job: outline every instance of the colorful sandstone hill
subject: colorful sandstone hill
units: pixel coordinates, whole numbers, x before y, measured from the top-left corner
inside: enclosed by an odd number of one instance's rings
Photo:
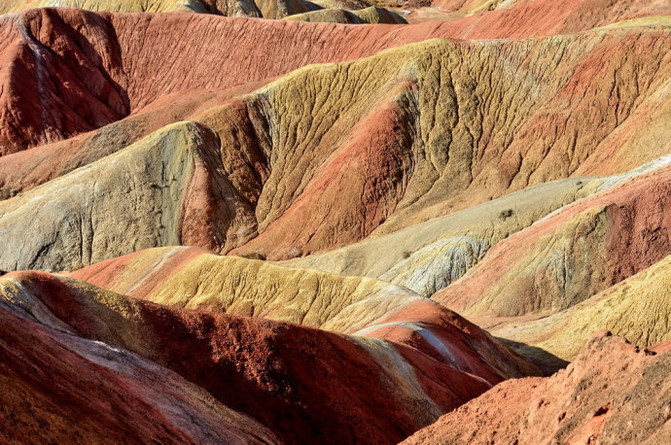
[[[360,0],[173,1],[69,0],[56,2],[15,0],[0,4],[0,443],[531,444],[671,444],[671,357],[671,3],[657,0],[455,0],[383,2]]]

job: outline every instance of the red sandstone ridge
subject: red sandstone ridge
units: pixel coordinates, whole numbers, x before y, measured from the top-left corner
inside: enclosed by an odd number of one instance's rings
[[[551,377],[514,380],[503,383],[479,398],[442,417],[439,421],[408,438],[403,444],[483,444],[500,443],[537,444],[541,443],[604,444],[665,444],[671,436],[671,388],[668,381],[668,374],[671,367],[671,353],[656,354],[647,350],[640,350],[620,338],[600,333],[589,342],[576,360],[566,369]]]
[[[3,337],[25,330],[35,333],[40,346],[32,351],[36,360],[49,368],[54,367],[53,350],[67,333],[73,337],[68,354],[61,358],[61,372],[95,372],[96,366],[76,358],[80,347],[92,348],[90,340],[97,340],[97,348],[112,347],[120,357],[129,356],[142,363],[150,359],[157,372],[173,376],[172,371],[208,392],[229,410],[239,413],[230,425],[223,424],[214,433],[223,434],[244,427],[258,435],[268,433],[257,424],[265,425],[283,443],[396,443],[417,429],[434,421],[439,414],[450,410],[485,391],[502,378],[495,373],[478,376],[487,365],[470,366],[471,374],[460,370],[464,365],[404,344],[363,337],[353,337],[265,320],[173,308],[121,296],[74,280],[39,272],[16,272],[0,279],[2,316],[15,321],[2,325]],[[5,381],[22,383],[20,388],[5,397],[28,396],[37,400],[47,422],[67,415],[52,405],[70,387],[78,410],[83,409],[78,401],[82,388],[67,375],[58,375],[62,386],[52,389],[38,386],[28,377],[20,378],[23,360],[2,368]],[[18,342],[0,348],[4,355],[18,355],[26,343]],[[469,344],[455,344],[455,354],[473,357]],[[113,428],[115,424],[103,414],[92,421]],[[25,408],[11,399],[12,409],[18,417],[25,415]],[[106,396],[109,374],[102,374],[101,398]],[[121,368],[140,380],[133,385],[147,386],[142,380],[149,377]],[[73,428],[95,429],[97,424],[80,424],[69,422]],[[117,395],[136,390],[122,385],[115,389]],[[125,431],[148,427],[133,422]],[[491,352],[497,347],[494,340],[485,338]],[[161,418],[150,413],[145,419],[154,419],[160,426]],[[509,360],[508,370],[515,370],[518,364]],[[111,366],[122,358],[108,357]],[[16,431],[29,431],[33,426],[29,424]],[[115,377],[110,376],[109,385],[114,386]],[[504,362],[513,356],[499,356]],[[256,419],[248,423],[245,416]],[[56,433],[46,432],[44,438]]]
[[[164,443],[232,443],[245,444],[278,443],[276,436],[253,419],[227,408],[202,389],[175,373],[128,351],[85,339],[59,326],[48,326],[28,317],[20,308],[2,302],[0,306],[0,406],[0,440],[4,443],[66,443],[79,444],[102,443],[108,444],[157,442]]]
[[[1,157],[0,180],[4,201],[0,202],[0,239],[9,246],[0,268],[67,270],[144,248],[179,244],[200,246],[215,251],[283,260],[329,250],[452,213],[537,184],[578,175],[613,175],[663,156],[669,146],[648,129],[664,128],[669,92],[664,80],[671,70],[670,39],[665,27],[651,27],[597,30],[551,38],[459,42],[435,39],[390,49],[356,61],[307,66],[283,76],[261,88],[265,79],[307,62],[355,57],[424,37],[413,32],[423,27],[374,28],[366,32],[381,32],[379,40],[360,39],[364,29],[320,24],[325,30],[263,22],[261,28],[296,47],[296,60],[265,58],[255,53],[233,68],[217,67],[222,74],[200,73],[202,60],[222,49],[217,46],[209,54],[187,51],[184,74],[174,80],[168,70],[179,68],[180,58],[166,68],[148,48],[167,53],[173,49],[160,39],[161,30],[195,26],[204,41],[226,39],[244,44],[257,22],[188,15],[164,16],[98,15],[67,10],[47,10],[30,21],[53,55],[59,47],[51,48],[52,33],[67,33],[72,20],[103,21],[116,30],[114,45],[125,54],[139,53],[138,58],[123,58],[116,84],[123,85],[133,110],[128,117],[78,137]],[[76,66],[82,41],[61,56]],[[141,45],[123,30],[126,25],[146,36]],[[19,231],[38,232],[39,236],[24,242]],[[447,27],[432,28],[429,36],[440,35]],[[161,79],[149,83],[153,71]],[[132,229],[135,239],[122,236]],[[124,199],[129,193],[142,199]]]

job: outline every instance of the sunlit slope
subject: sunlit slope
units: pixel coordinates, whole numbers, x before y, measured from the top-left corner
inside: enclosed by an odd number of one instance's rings
[[[219,216],[221,224],[230,214],[228,208],[243,204],[221,195],[226,189],[225,177],[216,161],[216,136],[208,129],[197,124],[185,122],[168,126],[121,151],[0,204],[0,222],[4,248],[0,268],[11,270],[36,268],[66,270],[147,247],[189,243],[192,230],[207,234],[207,218],[213,214]],[[223,181],[222,189],[209,187],[211,182]],[[32,236],[25,238],[26,232],[33,232]]]
[[[594,330],[607,329],[641,346],[650,346],[671,338],[665,307],[668,256],[671,252],[668,233],[669,222],[665,209],[667,205],[670,169],[660,159],[656,169],[647,172],[643,170],[616,185],[567,206],[502,241],[488,251],[486,255],[461,278],[432,296],[434,300],[468,317],[498,337],[513,341],[516,350],[547,365],[546,352],[565,360],[572,360]]]
[[[70,276],[118,293],[175,307],[284,321],[337,332],[387,339],[406,344],[447,361],[462,370],[490,379],[537,372],[485,332],[453,312],[404,288],[369,278],[336,275],[308,269],[282,267],[261,261],[237,257],[221,257],[198,248],[172,247],[147,250],[101,262],[74,272]]]
[[[436,0],[430,3],[433,7],[423,8],[413,11],[409,18],[410,22],[418,22],[434,20],[447,21],[454,29],[455,37],[466,38],[489,38],[516,37],[530,35],[540,35],[563,34],[612,24],[641,17],[656,17],[656,22],[664,22],[663,16],[668,16],[671,11],[671,6],[666,2],[658,0],[523,0]]]
[[[529,322],[519,321],[500,328],[492,329],[495,335],[539,347],[565,360],[573,360],[593,332],[600,329],[607,329],[642,347],[649,347],[671,339],[671,326],[668,321],[671,311],[669,284],[671,277],[671,258],[667,257],[659,262],[614,286],[604,290],[583,302],[557,314]]]
[[[256,252],[272,260],[303,255],[361,240],[371,234],[387,233],[536,184],[573,175],[593,175],[620,172],[667,153],[668,145],[641,146],[631,131],[621,135],[622,122],[648,115],[648,110],[637,108],[645,94],[625,86],[630,80],[613,81],[612,75],[621,68],[601,66],[595,71],[581,70],[616,40],[634,37],[625,33],[614,35],[584,35],[530,42],[457,44],[446,41],[433,41],[401,48],[356,63],[303,69],[266,88],[255,104],[272,104],[263,114],[280,117],[280,123],[270,122],[270,171],[255,209],[260,235],[234,252]],[[650,66],[651,105],[665,95],[665,80],[658,75],[658,65]],[[579,91],[586,96],[585,101],[569,108],[559,106]],[[619,110],[625,100],[632,105],[619,118],[608,112],[612,104]],[[520,74],[505,64],[530,63]],[[615,93],[605,95],[600,82],[610,82]],[[558,44],[564,57],[545,59],[557,51]],[[501,96],[492,96],[486,87],[500,89]],[[594,104],[602,102],[603,115],[595,111]],[[313,90],[311,85],[326,85],[330,88]],[[656,117],[665,122],[666,113]],[[615,57],[609,60],[632,60]]]
[[[490,250],[485,258],[459,281],[434,295],[434,299],[470,317],[516,316],[532,313],[551,313],[568,308],[656,263],[671,253],[668,234],[670,222],[665,210],[669,196],[671,169],[667,166],[628,180],[622,184],[572,204],[528,228],[508,238]]]
[[[275,21],[220,17],[208,14],[101,14],[71,9],[44,9],[4,16],[0,23],[0,60],[5,61],[0,67],[2,83],[0,153],[5,154],[56,141],[100,127],[137,111],[167,94],[201,88],[224,88],[278,76],[310,63],[344,61],[372,55],[380,50],[437,37],[464,37],[453,23],[353,28],[336,24]],[[504,34],[480,35],[480,28],[468,25],[472,38],[510,37]],[[645,24],[652,29],[665,28],[652,22]],[[534,34],[521,32],[520,37]],[[481,30],[492,30],[484,25]],[[282,48],[291,48],[289,54]]]
[[[490,248],[509,236],[531,225],[553,211],[595,192],[604,182],[603,178],[581,178],[560,180],[531,187],[473,207],[459,211],[383,235],[373,237],[357,243],[323,253],[287,261],[286,265],[313,268],[339,274],[374,277],[406,287],[427,297],[440,290],[461,277],[483,257]]]
[[[164,248],[147,250],[94,265],[73,273],[72,276],[116,292],[172,306],[220,311],[243,316],[253,316],[301,324],[306,326],[342,332],[353,332],[366,326],[402,305],[421,298],[409,290],[370,278],[340,276],[308,269],[287,268],[261,261],[235,257],[221,257],[196,248]]]

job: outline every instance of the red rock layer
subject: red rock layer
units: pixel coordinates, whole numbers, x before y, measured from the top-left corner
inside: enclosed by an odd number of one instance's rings
[[[455,368],[483,378],[489,382],[496,383],[506,378],[537,374],[536,370],[484,331],[457,314],[426,298],[405,304],[356,332],[345,331],[352,334],[383,339],[409,346],[440,362],[446,362]],[[181,248],[166,255],[138,274],[138,264],[146,264],[139,260],[151,250],[142,251],[94,264],[68,274],[72,277],[105,289],[122,293],[129,288],[129,296],[140,299],[146,299],[164,284],[166,277],[173,276],[189,266],[190,262],[209,252],[196,248]],[[193,276],[194,285],[198,288],[201,278]]]
[[[451,31],[445,26],[350,28],[319,23],[313,27],[189,15],[99,15],[71,10],[40,10],[6,19],[9,32],[23,22],[47,53],[31,76],[59,61],[76,65],[87,39],[96,39],[100,61],[96,67],[126,92],[132,115],[79,139],[36,148],[36,158],[18,152],[0,161],[1,197],[7,197],[110,154],[169,120],[190,118],[206,125],[213,133],[178,204],[169,209],[177,243],[242,254],[259,254],[273,260],[287,259],[356,242],[371,235],[392,231],[542,182],[578,174],[612,174],[662,155],[668,147],[659,143],[649,150],[637,142],[636,122],[665,121],[652,112],[668,93],[662,82],[671,65],[668,33],[658,29],[594,32],[557,38],[464,43],[428,42],[420,47],[418,60],[403,66],[408,57],[390,53],[352,65],[324,66],[294,74],[252,95],[231,99],[233,84],[245,84],[235,92],[249,91],[249,81],[259,82],[310,62],[356,58],[384,48]],[[68,228],[54,227],[59,218],[49,217],[38,232],[47,234],[24,251],[45,252],[44,259],[3,257],[2,268],[70,269],[93,261],[85,255],[77,259],[80,239],[67,240],[76,252],[58,252],[50,240]],[[291,59],[250,47],[249,38],[261,39],[261,33],[270,33],[272,45],[278,42],[293,48]],[[33,206],[18,198],[0,216],[30,214]],[[130,252],[125,246],[108,255],[95,248],[94,261]],[[157,182],[137,175],[131,182],[141,189]],[[168,31],[184,31],[185,37],[175,42],[164,40]],[[142,247],[157,246],[160,233],[150,233]],[[212,106],[205,113],[198,103],[193,93]],[[54,185],[49,202],[60,200],[60,190]],[[221,40],[236,42],[222,55]],[[8,125],[0,128],[27,130],[31,125]],[[62,226],[81,225],[74,216]],[[98,233],[118,230],[106,224]],[[94,29],[114,29],[114,36]]]
[[[125,118],[107,125],[102,128],[63,140],[34,147],[30,150],[25,150],[14,153],[10,156],[0,156],[0,184],[9,191],[6,198],[21,191],[28,190],[116,152],[157,130],[176,121],[188,120],[202,112],[234,96],[248,93],[263,84],[253,82],[244,86],[214,91],[205,90],[191,91],[184,95],[176,94],[163,97],[144,109]],[[56,108],[53,113],[59,112]]]
[[[149,442],[164,443],[278,443],[273,434],[255,421],[225,408],[204,391],[176,374],[126,351],[90,341],[52,327],[28,319],[25,312],[0,301],[0,443],[136,444]]]
[[[504,281],[504,277],[518,276],[519,280],[513,281],[509,289],[517,302],[514,308],[492,305],[491,314],[496,315],[509,315],[560,306],[565,308],[650,266],[671,253],[671,219],[666,209],[671,198],[671,168],[666,167],[634,179],[620,186],[581,200],[503,241],[491,249],[480,263],[462,279],[434,295],[433,299],[457,311],[466,310],[481,300],[484,296],[491,295],[495,286]],[[566,268],[577,276],[574,284],[568,280],[563,288],[575,290],[575,296],[568,293],[563,297],[566,301],[543,301],[543,293],[548,290],[534,284],[534,277],[525,276],[525,265],[534,260],[533,252],[556,233],[574,240],[575,246],[579,240],[590,239],[591,247],[583,253],[578,246],[573,259],[576,263]],[[584,224],[578,224],[567,234],[562,233],[570,222],[581,214],[590,211],[596,215]],[[603,222],[599,222],[599,215],[603,216]]]

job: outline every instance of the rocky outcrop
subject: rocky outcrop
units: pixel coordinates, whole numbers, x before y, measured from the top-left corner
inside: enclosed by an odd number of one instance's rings
[[[575,361],[567,368],[548,378],[519,379],[507,381],[443,417],[437,422],[407,439],[403,444],[502,443],[533,444],[546,443],[590,443],[613,444],[631,443],[662,444],[671,440],[669,425],[671,392],[667,377],[671,363],[671,355],[667,353],[659,354],[637,348],[620,338],[601,333],[589,342]]]

